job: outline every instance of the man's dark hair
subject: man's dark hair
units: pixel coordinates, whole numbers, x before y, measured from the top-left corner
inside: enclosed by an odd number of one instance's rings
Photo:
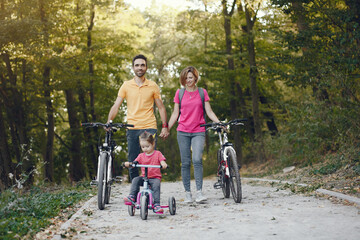
[[[145,60],[146,64],[147,67],[147,59],[144,55],[140,54],[138,55],[137,55],[133,58],[132,62],[132,66],[134,66],[134,63],[136,59],[141,59]]]

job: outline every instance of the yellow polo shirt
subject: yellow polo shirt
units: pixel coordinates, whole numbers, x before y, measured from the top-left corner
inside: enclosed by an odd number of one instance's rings
[[[154,99],[161,99],[159,86],[155,82],[145,79],[145,81],[141,87],[137,85],[134,79],[125,81],[118,91],[118,96],[127,100],[127,120],[128,124],[133,124],[135,127],[131,129],[149,129],[147,128],[157,129],[156,120],[154,113]]]

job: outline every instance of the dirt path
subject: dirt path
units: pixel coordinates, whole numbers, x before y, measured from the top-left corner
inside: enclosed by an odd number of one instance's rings
[[[167,203],[168,196],[175,196],[177,205],[177,213],[173,217],[168,211],[162,216],[149,212],[148,221],[141,220],[139,210],[136,211],[135,216],[129,216],[127,209],[122,200],[128,193],[130,184],[115,184],[112,193],[111,203],[102,211],[97,209],[96,198],[93,198],[77,213],[55,234],[54,239],[61,239],[65,237],[73,239],[140,239],[144,238],[155,239],[285,239],[360,239],[360,218],[359,209],[353,206],[348,206],[333,203],[328,200],[296,194],[286,190],[280,190],[275,187],[254,186],[243,183],[243,202],[236,205],[232,199],[224,199],[221,190],[213,190],[214,179],[206,179],[204,183],[204,191],[209,201],[205,204],[183,204],[183,188],[181,182],[169,183],[162,183],[162,204]]]

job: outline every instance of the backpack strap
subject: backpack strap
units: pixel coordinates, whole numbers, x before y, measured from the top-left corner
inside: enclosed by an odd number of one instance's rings
[[[204,119],[206,123],[206,118],[205,105],[205,101],[204,92],[203,88],[199,87],[198,89],[200,97],[201,97],[203,109]]]
[[[205,103],[204,91],[203,88],[199,87],[198,90],[199,94],[201,98],[203,108],[204,120],[206,121]],[[180,118],[181,110],[181,103],[183,96],[185,92],[185,88],[181,88],[179,91],[179,116]]]
[[[181,112],[181,103],[183,96],[185,92],[185,88],[180,88],[179,93],[179,113],[178,120],[179,120]]]

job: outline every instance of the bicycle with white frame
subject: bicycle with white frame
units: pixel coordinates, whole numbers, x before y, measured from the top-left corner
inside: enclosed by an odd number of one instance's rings
[[[100,151],[98,159],[97,179],[91,182],[92,185],[97,185],[98,189],[98,207],[101,211],[105,208],[105,204],[108,204],[110,200],[111,186],[115,179],[113,176],[112,159],[113,161],[113,152],[116,147],[116,143],[112,139],[113,133],[122,128],[126,129],[129,127],[134,127],[134,125],[127,124],[121,123],[114,123],[113,124],[111,120],[109,123],[101,123],[97,122],[93,123],[82,123],[81,125],[85,127],[103,127],[108,131],[106,131],[104,143],[99,147]]]
[[[218,134],[220,146],[217,153],[217,160],[218,164],[217,175],[218,181],[214,185],[214,189],[222,189],[223,194],[225,198],[230,198],[230,190],[235,203],[240,203],[242,199],[242,192],[241,181],[238,162],[237,161],[236,152],[233,146],[233,144],[228,141],[227,131],[227,127],[231,125],[245,125],[241,122],[248,120],[246,119],[236,119],[228,122],[212,123],[206,123],[199,126],[208,127],[207,130],[209,129],[214,130]]]

